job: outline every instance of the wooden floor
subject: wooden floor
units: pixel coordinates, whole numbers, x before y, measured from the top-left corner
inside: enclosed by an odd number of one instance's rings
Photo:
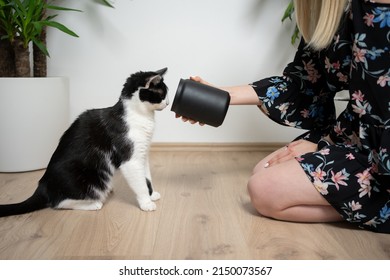
[[[155,186],[163,198],[157,202],[157,211],[150,213],[139,211],[132,193],[119,172],[114,179],[114,193],[108,200],[102,210],[94,212],[46,209],[34,213],[0,219],[0,259],[197,259],[350,259],[390,259],[390,235],[377,234],[353,228],[344,223],[328,224],[311,224],[291,223],[272,220],[258,215],[251,206],[246,189],[246,183],[253,167],[267,153],[257,152],[151,152],[151,167]],[[34,190],[44,170],[26,173],[0,174],[0,203],[9,203],[24,199]]]

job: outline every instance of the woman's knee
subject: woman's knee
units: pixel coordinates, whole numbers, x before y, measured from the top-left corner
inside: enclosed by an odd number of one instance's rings
[[[263,216],[272,217],[272,214],[274,211],[273,207],[276,199],[274,196],[274,192],[270,182],[270,178],[267,178],[265,174],[263,176],[262,172],[257,172],[252,175],[249,180],[247,186],[248,191],[252,204],[257,211]]]
[[[264,167],[266,163],[267,162],[263,159],[262,161],[258,162],[256,166],[254,167],[252,171],[252,175],[254,175],[262,171],[260,170],[265,168]]]

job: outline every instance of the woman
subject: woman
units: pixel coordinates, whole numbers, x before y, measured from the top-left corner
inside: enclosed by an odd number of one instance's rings
[[[298,26],[303,37],[293,62],[286,67],[282,77],[273,77],[261,80],[249,85],[223,88],[231,94],[231,104],[255,104],[272,119],[281,124],[309,130],[309,132],[287,146],[274,152],[258,163],[248,183],[248,188],[252,203],[261,215],[281,220],[303,222],[333,222],[345,220],[372,231],[390,233],[390,0],[369,1],[365,0],[340,1],[326,0],[295,0],[295,6]],[[350,100],[345,111],[336,119],[333,99],[336,92],[345,89],[350,92]],[[200,77],[193,77],[194,80],[205,83]]]

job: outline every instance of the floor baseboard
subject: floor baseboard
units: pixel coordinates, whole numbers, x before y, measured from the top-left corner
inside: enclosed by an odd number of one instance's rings
[[[151,148],[151,152],[189,152],[187,151],[202,152],[206,151],[215,152],[219,151],[244,152],[272,152],[285,145],[285,143],[152,143]]]

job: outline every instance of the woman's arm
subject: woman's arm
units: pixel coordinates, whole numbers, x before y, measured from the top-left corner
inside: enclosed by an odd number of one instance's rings
[[[228,92],[229,93],[231,98],[230,103],[232,105],[261,105],[260,101],[255,91],[252,86],[248,85],[244,85],[240,86],[220,87],[217,87]],[[191,77],[191,81],[192,80],[205,84],[215,87],[215,86],[207,82],[200,77],[198,76],[195,76]]]
[[[260,101],[255,91],[252,86],[248,85],[241,85],[243,86],[222,87],[220,88],[225,91],[229,92],[231,98],[230,103],[232,105],[261,105]]]

